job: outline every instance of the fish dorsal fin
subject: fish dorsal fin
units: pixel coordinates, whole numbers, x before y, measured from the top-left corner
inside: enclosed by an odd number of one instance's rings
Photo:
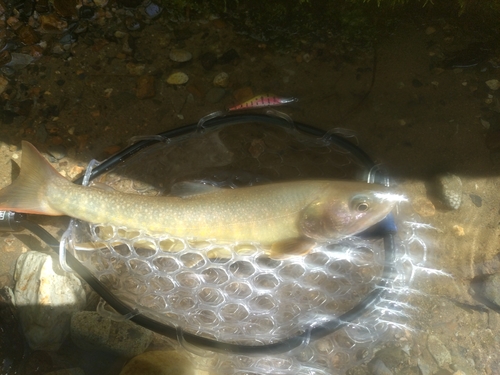
[[[272,244],[269,255],[273,259],[286,259],[292,256],[301,256],[306,254],[310,252],[315,246],[316,242],[308,238],[302,237],[292,238],[276,242]]]
[[[171,187],[171,195],[177,196],[183,198],[199,195],[216,192],[222,189],[211,185],[196,182],[188,181],[182,181],[184,182],[179,182],[175,184]]]

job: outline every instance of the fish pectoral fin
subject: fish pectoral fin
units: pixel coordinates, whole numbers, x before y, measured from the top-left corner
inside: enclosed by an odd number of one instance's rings
[[[205,194],[215,192],[222,189],[211,185],[196,182],[188,181],[184,181],[174,184],[171,188],[170,194],[179,197],[184,198],[197,195]]]
[[[271,245],[270,253],[269,254],[271,258],[276,259],[284,259],[288,258],[292,256],[302,256],[308,253],[313,249],[316,244],[316,242],[308,238],[302,237],[298,237],[296,238],[292,238],[276,242]]]
[[[106,184],[105,183],[92,181],[91,185],[90,186],[106,191],[108,191],[112,192],[116,191],[114,188]]]

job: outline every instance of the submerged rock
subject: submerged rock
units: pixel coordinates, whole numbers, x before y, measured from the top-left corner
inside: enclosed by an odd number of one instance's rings
[[[487,275],[482,282],[480,289],[480,294],[490,302],[500,307],[500,272],[495,274]]]
[[[30,251],[21,255],[17,261],[14,277],[16,281],[14,292],[14,301],[19,313],[20,322],[29,345],[34,350],[58,350],[60,346],[69,333],[69,324],[72,312],[79,311],[85,306],[86,296],[80,280],[74,275],[63,271],[54,257],[49,255],[34,251]]]
[[[443,343],[439,339],[439,338],[433,335],[429,335],[427,343],[427,347],[430,353],[440,368],[450,364],[452,362],[450,353]]]
[[[112,321],[111,319],[103,317],[97,312],[82,311],[74,313],[71,319],[71,337],[73,342],[82,349],[87,350],[96,350],[109,352],[128,357],[132,357],[144,352],[151,342],[153,336],[152,332],[135,324],[130,321]]]
[[[188,51],[180,49],[174,49],[169,53],[169,57],[172,61],[179,62],[186,62],[192,59],[192,54]]]
[[[174,85],[182,85],[188,82],[189,78],[186,73],[181,72],[177,72],[172,74],[167,78],[166,82],[169,84]]]
[[[437,176],[435,183],[435,191],[437,196],[443,203],[447,208],[455,210],[461,206],[462,200],[462,182],[460,177],[450,173],[446,173],[441,175]]]

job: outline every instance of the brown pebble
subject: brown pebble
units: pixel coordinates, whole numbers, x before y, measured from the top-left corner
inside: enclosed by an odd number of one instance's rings
[[[37,33],[30,26],[26,25],[22,25],[19,29],[16,30],[16,33],[19,38],[23,44],[28,45],[32,45],[37,43],[41,40],[40,39]]]
[[[149,75],[145,75],[139,77],[136,84],[136,97],[139,99],[143,99],[150,98],[154,97],[156,93],[155,88],[155,79],[153,76]]]
[[[12,60],[12,57],[10,51],[6,50],[5,50],[1,52],[0,53],[0,66],[2,66],[8,63]]]
[[[43,14],[39,16],[39,20],[41,25],[40,28],[44,31],[62,31],[66,29],[68,25],[67,22],[60,18],[56,15],[56,14],[53,13],[49,14]]]
[[[433,203],[428,199],[425,197],[418,197],[412,202],[412,206],[415,212],[419,214],[419,215],[423,217],[427,217],[434,216],[435,214],[435,207]]]

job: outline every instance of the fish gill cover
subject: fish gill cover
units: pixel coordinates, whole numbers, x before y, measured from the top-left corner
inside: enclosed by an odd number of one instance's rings
[[[385,260],[383,240],[352,237],[333,243],[318,245],[309,254],[285,259],[270,259],[259,243],[235,243],[172,237],[167,234],[151,234],[122,227],[74,222],[70,228],[68,247],[101,281],[125,303],[157,321],[177,327],[183,331],[226,342],[253,345],[277,342],[348,311],[359,303],[380,281]],[[309,136],[295,130],[270,128],[260,124],[250,123],[198,132],[151,146],[132,157],[111,171],[99,177],[98,181],[120,191],[148,195],[168,195],[181,181],[194,181],[225,188],[236,188],[269,182],[307,178],[352,180],[363,176],[364,170],[349,153],[330,143],[328,139]],[[383,299],[366,314],[341,330],[282,355],[252,356],[214,353],[187,346],[198,368],[224,374],[244,373],[261,374],[272,372],[278,374],[341,374],[354,365],[370,357],[375,344],[394,329],[409,330],[408,317],[413,308],[405,303],[405,296],[412,292],[410,285],[411,278],[425,262],[426,250],[415,223],[401,224],[394,283],[389,285]],[[404,200],[397,194],[385,196],[389,200]]]

